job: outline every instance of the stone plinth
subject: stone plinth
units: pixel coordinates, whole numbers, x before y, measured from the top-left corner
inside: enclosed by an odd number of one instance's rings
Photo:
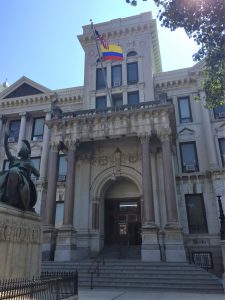
[[[43,234],[42,253],[42,261],[53,261],[54,259],[56,245],[57,231],[53,226],[49,226],[45,225],[43,227]]]
[[[165,244],[166,249],[165,253],[167,262],[185,262],[186,260],[186,255],[183,242],[183,236],[181,228],[178,223],[170,223],[165,226],[165,239],[166,237]]]
[[[141,255],[142,261],[148,261],[157,262],[161,260],[161,258],[158,241],[158,228],[155,224],[153,225],[143,225],[142,228],[142,240]]]
[[[15,278],[29,278],[40,275],[41,257],[42,228],[41,225],[41,217],[35,213],[21,210],[4,204],[5,203],[0,203],[0,275],[0,279]]]

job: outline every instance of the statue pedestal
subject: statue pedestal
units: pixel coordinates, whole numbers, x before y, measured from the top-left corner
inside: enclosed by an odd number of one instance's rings
[[[23,211],[0,202],[0,275],[0,279],[15,278],[31,278],[40,275],[41,259],[41,248],[42,236],[41,217],[35,213],[27,211]]]

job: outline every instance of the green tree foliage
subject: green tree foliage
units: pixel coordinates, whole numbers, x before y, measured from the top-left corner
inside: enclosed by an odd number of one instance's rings
[[[225,0],[153,0],[159,9],[158,17],[164,27],[170,28],[171,32],[179,28],[184,29],[189,38],[193,38],[200,47],[197,53],[193,54],[193,60],[198,61],[204,59],[206,63],[205,65],[204,74],[203,87],[206,93],[206,99],[207,107],[211,108],[216,106],[225,104]],[[134,5],[136,1],[126,1]]]

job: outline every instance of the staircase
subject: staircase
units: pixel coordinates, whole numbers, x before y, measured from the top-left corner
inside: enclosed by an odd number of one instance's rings
[[[104,265],[100,265],[99,270],[99,276],[97,272],[93,273],[93,287],[104,288],[140,288],[155,291],[167,290],[185,292],[224,293],[221,280],[212,274],[194,265],[186,263],[157,263],[143,262],[139,260],[130,260],[106,259]],[[51,272],[62,271],[71,271],[78,270],[79,278],[79,287],[90,287],[91,283],[91,276],[90,271],[93,271],[95,267],[93,260],[84,260],[77,262],[44,262],[42,266],[42,270]]]

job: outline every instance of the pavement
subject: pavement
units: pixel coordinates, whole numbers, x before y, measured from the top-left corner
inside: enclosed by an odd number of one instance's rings
[[[129,289],[100,289],[96,288],[92,290],[89,288],[79,288],[79,292],[78,299],[81,300],[225,300],[225,294],[215,294],[207,293],[209,294],[197,293],[188,293],[190,292],[185,293],[168,291],[156,292],[151,292],[146,290],[136,289],[135,290]]]

